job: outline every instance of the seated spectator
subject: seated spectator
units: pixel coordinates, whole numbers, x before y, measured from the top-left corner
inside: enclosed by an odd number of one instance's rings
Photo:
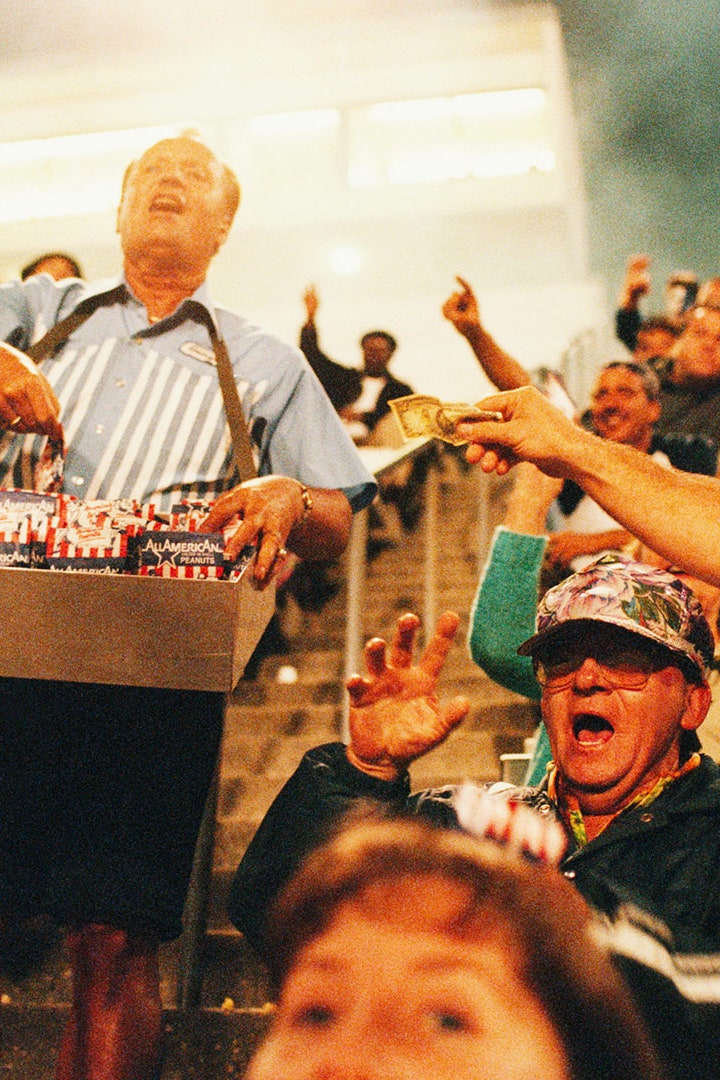
[[[273,913],[268,936],[268,954],[280,1002],[268,1036],[251,1063],[246,1080],[385,1080],[403,1077],[424,1080],[493,1078],[524,1080],[539,1061],[546,1080],[648,1080],[664,1076],[642,1022],[607,950],[593,940],[592,912],[553,867],[533,863],[496,844],[414,822],[366,822],[350,826],[308,860],[284,892]]]
[[[601,437],[624,444],[651,455],[661,463],[689,471],[715,475],[718,470],[718,444],[700,435],[658,434],[655,428],[661,415],[659,380],[652,370],[633,361],[611,361],[600,370],[591,394],[591,401],[585,419],[592,430]],[[576,485],[566,481],[559,493],[556,506],[558,512],[552,522],[554,534],[548,547],[547,558],[558,575],[581,567],[583,558],[621,547],[631,539],[630,534],[618,528],[617,523]]]
[[[54,280],[61,280],[72,277],[83,279],[83,273],[77,260],[72,256],[63,252],[52,252],[38,257],[28,264],[21,270],[20,277],[22,281],[41,273],[48,273]]]
[[[720,952],[720,766],[699,751],[697,732],[711,701],[706,675],[715,651],[711,631],[692,592],[672,574],[619,558],[599,561],[551,590],[539,605],[538,630],[520,648],[532,658],[542,690],[541,705],[551,744],[554,768],[538,787],[510,789],[511,797],[561,821],[569,843],[560,868],[596,909],[612,915],[620,900],[631,900],[666,923],[680,951]],[[437,824],[457,827],[452,787],[410,794],[408,766],[445,740],[469,710],[467,700],[460,697],[441,707],[436,684],[460,620],[445,612],[418,665],[412,665],[413,647],[419,621],[413,614],[401,617],[391,649],[379,638],[368,643],[365,653],[368,676],[348,680],[350,745],[329,744],[310,751],[273,803],[239,866],[231,891],[230,911],[234,924],[262,949],[266,907],[305,856],[341,816],[365,799],[377,800],[394,813],[414,813]]]
[[[502,414],[502,421],[460,419],[456,424],[456,436],[466,444],[465,457],[469,465],[479,465],[483,472],[504,476],[520,461],[532,462],[548,476],[573,479],[621,524],[673,565],[682,564],[686,571],[706,583],[720,587],[720,484],[717,478],[669,470],[631,448],[599,438],[578,426],[534,387],[528,386],[489,396],[478,403],[482,409]]]

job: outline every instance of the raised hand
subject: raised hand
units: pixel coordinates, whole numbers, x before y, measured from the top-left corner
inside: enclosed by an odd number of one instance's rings
[[[433,635],[417,664],[413,664],[415,640],[421,620],[411,612],[399,618],[391,648],[382,638],[374,638],[367,643],[364,655],[368,676],[353,675],[348,681],[350,742],[347,750],[349,761],[363,771],[385,779],[393,779],[402,774],[409,764],[443,742],[468,713],[469,703],[465,697],[456,697],[444,706],[440,705],[437,694],[437,682],[458,628],[459,616],[449,611],[440,615]]]
[[[303,301],[305,308],[308,323],[313,323],[319,306],[319,298],[316,289],[314,285],[310,285],[303,294]]]
[[[622,308],[633,309],[637,307],[641,298],[649,292],[651,287],[650,274],[650,257],[645,254],[637,254],[630,257],[627,264],[626,273],[622,286],[618,305]]]
[[[456,279],[461,288],[450,295],[442,307],[442,313],[455,327],[460,333],[467,336],[480,325],[479,309],[475,295],[469,283],[458,275]]]

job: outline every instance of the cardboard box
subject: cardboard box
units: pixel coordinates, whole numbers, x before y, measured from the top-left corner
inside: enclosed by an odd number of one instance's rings
[[[0,610],[2,614],[2,638],[0,642],[0,676],[228,692],[233,689],[274,611],[275,595],[273,586],[261,592],[253,588],[246,574],[237,581],[191,580],[68,573],[29,569],[0,568]]]

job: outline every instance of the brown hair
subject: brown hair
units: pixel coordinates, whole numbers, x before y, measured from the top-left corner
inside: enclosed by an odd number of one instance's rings
[[[544,1008],[564,1046],[573,1080],[661,1080],[662,1072],[630,995],[607,955],[591,938],[592,915],[584,900],[554,869],[530,862],[493,843],[417,822],[370,821],[349,826],[328,844],[312,853],[279,897],[270,914],[267,937],[269,963],[276,990],[281,987],[302,948],[327,929],[339,905],[360,895],[370,884],[428,873],[439,874],[468,887],[470,903],[447,931],[451,935],[476,937],[489,927],[505,929],[517,953],[519,975]]]

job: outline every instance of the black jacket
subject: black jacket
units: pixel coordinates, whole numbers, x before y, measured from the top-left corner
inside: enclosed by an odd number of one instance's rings
[[[679,950],[687,952],[720,952],[720,766],[703,754],[700,765],[673,783],[647,808],[631,808],[617,817],[599,836],[579,850],[571,839],[560,868],[594,907],[611,916],[621,901],[633,902],[666,923]],[[274,801],[238,868],[231,890],[229,906],[231,920],[261,952],[262,948],[262,925],[268,906],[307,853],[324,841],[338,824],[364,800],[379,802],[392,814],[417,814],[437,825],[459,829],[452,801],[454,786],[410,794],[408,775],[394,782],[380,781],[354,768],[347,760],[343,743],[330,743],[309,751]],[[507,788],[502,795],[520,799],[542,813],[558,814],[543,784],[536,788]]]
[[[316,328],[306,325],[301,329],[300,347],[331,401],[337,411],[357,400],[360,396],[362,389],[363,373],[360,369],[344,366],[332,360],[323,353],[318,344]],[[375,406],[371,411],[363,414],[363,422],[371,432],[382,417],[389,412],[389,400],[414,393],[410,386],[385,372],[385,384],[381,391]]]

